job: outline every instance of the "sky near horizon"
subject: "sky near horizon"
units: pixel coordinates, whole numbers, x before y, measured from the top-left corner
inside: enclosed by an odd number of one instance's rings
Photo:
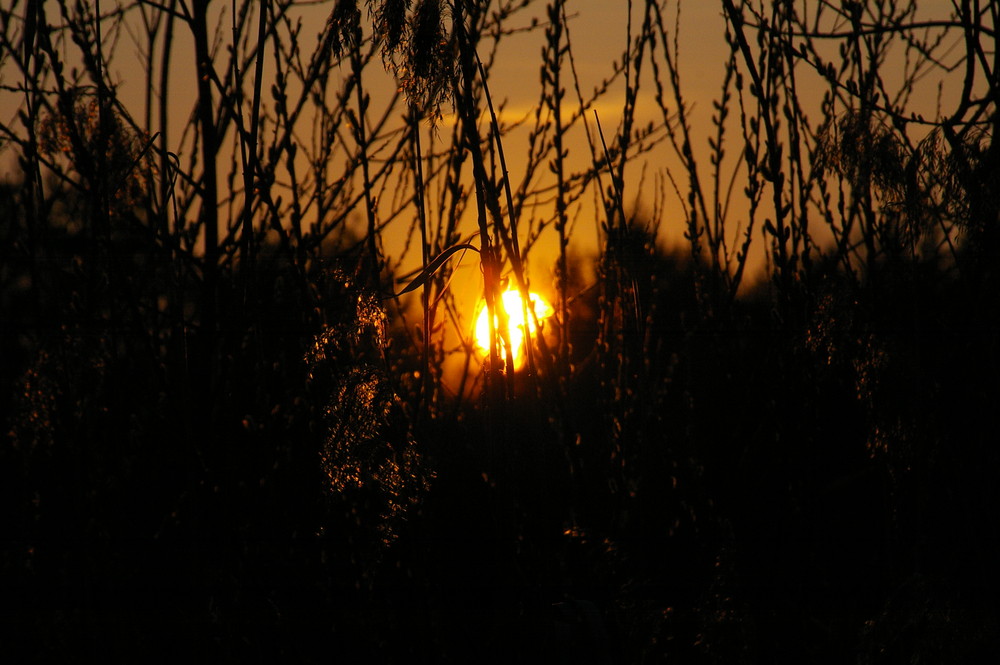
[[[611,62],[622,58],[628,34],[628,1],[570,0],[566,7],[574,56],[582,92],[586,95],[611,74]],[[681,2],[681,48],[684,85],[694,105],[693,124],[700,124],[698,111],[712,109],[708,99],[716,92],[727,50],[720,7],[708,2]],[[543,27],[506,36],[500,43],[494,67],[490,71],[490,90],[505,122],[515,122],[528,117],[539,104],[541,52],[545,39]],[[147,45],[138,10],[132,9],[132,17],[117,34],[104,34],[108,73],[120,100],[137,124],[144,126],[150,113],[148,135],[160,131],[155,110],[147,111],[148,101],[156,108],[158,79],[147,80]],[[193,148],[184,129],[193,113],[195,97],[195,69],[193,41],[185,29],[175,31],[171,58],[169,98],[178,100],[171,103],[170,124],[167,128],[169,147],[185,164]],[[332,6],[331,1],[295,6],[290,13],[291,22],[301,21],[301,48],[304,55],[312,52]],[[596,106],[606,135],[610,137],[620,122],[624,87],[618,82]],[[372,97],[371,115],[377,116],[397,86],[390,75],[367,75],[366,86]],[[231,2],[217,0],[209,7],[221,29],[217,32],[218,50],[224,54],[230,38]],[[514,183],[522,169],[526,130],[516,130],[504,144]],[[590,162],[590,149],[579,125],[568,136],[569,161],[579,168]],[[575,229],[575,248],[584,255],[596,251],[597,220],[589,220]],[[637,125],[663,120],[647,86],[637,102]],[[11,126],[17,126],[16,114],[22,106],[22,96],[8,91],[0,92],[0,117]],[[545,3],[537,0],[532,7],[515,15],[510,26],[529,27],[533,18],[543,21]],[[539,279],[546,283],[555,252],[544,241],[537,246]],[[0,154],[0,177],[11,177],[18,169],[13,149]],[[73,64],[76,46],[63,43],[65,61]],[[385,238],[387,252],[400,251],[391,232]],[[265,91],[274,69],[269,57],[265,61]],[[50,21],[57,25],[60,19],[55,3],[50,3]],[[17,84],[9,79],[15,72],[0,70],[0,83]],[[641,18],[639,2],[632,10],[633,31]],[[567,83],[567,106],[576,103],[571,86]],[[670,157],[655,152],[647,157],[646,163]],[[119,3],[105,0],[100,7],[106,13]],[[637,201],[636,192],[625,190],[625,199]],[[263,102],[266,108],[272,99],[266,93]],[[669,3],[670,17],[676,9],[675,3]],[[158,60],[161,37],[154,50]],[[383,68],[377,64],[368,71],[377,72]],[[451,121],[446,107],[444,123]],[[351,74],[344,64],[344,78]],[[228,159],[220,152],[220,162]]]
[[[665,2],[669,38],[676,39],[680,84],[692,133],[694,154],[704,179],[710,178],[708,138],[729,55],[721,2]],[[631,25],[634,32],[642,20],[642,3],[623,0],[569,0],[566,10],[574,60],[581,90],[586,95],[612,74],[614,61],[622,59],[630,27],[628,8],[632,7]],[[626,211],[647,222],[654,211],[659,221],[657,241],[663,246],[686,250],[684,198],[688,179],[674,150],[665,141],[627,166],[623,195]],[[501,39],[488,83],[503,122],[512,123],[531,116],[540,103],[543,28],[513,33]],[[147,100],[158,104],[158,78],[148,79],[145,55],[148,49],[136,9],[118,33],[105,36],[108,75],[122,103],[136,123],[151,134],[161,130],[155,112],[147,111]],[[194,49],[190,33],[178,29],[173,45],[168,96],[170,102],[169,149],[188,165],[195,147],[184,128],[194,112],[197,94]],[[597,255],[603,213],[594,193],[580,199],[569,212],[572,226],[570,252],[583,260]],[[550,223],[530,252],[529,279],[533,291],[554,302],[554,269],[558,252],[558,238]],[[482,286],[478,259],[471,255],[453,259],[457,278],[450,282],[471,329]],[[951,111],[955,81],[923,80],[907,106],[930,117]],[[292,7],[291,23],[301,22],[300,47],[305,59],[313,52],[333,3],[320,2]],[[379,118],[398,85],[377,61],[365,71],[365,88],[371,96],[370,117]],[[13,68],[0,63],[0,119],[11,127],[18,126],[17,115],[24,97],[11,89],[20,83]],[[619,78],[596,105],[604,133],[611,140],[621,122],[625,88]],[[663,122],[663,113],[655,99],[647,60],[636,106],[635,127]],[[524,169],[529,122],[505,137],[504,147],[513,184],[519,183]],[[566,133],[570,170],[581,170],[591,163],[591,147],[579,122]],[[765,239],[759,230],[766,212],[767,199],[758,212],[757,227],[744,285],[759,280],[766,270]],[[407,246],[409,221],[398,219],[381,234],[382,249],[389,260],[399,260]],[[822,79],[804,66],[799,93],[810,117],[821,117],[819,104],[824,88]],[[230,41],[231,1],[217,0],[210,5],[218,29],[215,46],[223,56]],[[726,233],[733,248],[745,223],[743,184],[737,180]],[[546,206],[526,207],[520,215],[520,238],[554,215],[551,201]],[[726,175],[741,167],[742,139],[736,125],[729,126]],[[954,9],[951,0],[922,1],[917,18],[947,19]],[[523,28],[545,16],[545,1],[537,0],[528,10],[516,14],[508,25]],[[17,177],[16,149],[0,144],[0,180]],[[421,267],[419,254],[411,249],[396,275]],[[230,128],[229,148],[223,147],[217,159],[224,170],[230,167],[234,142]],[[887,61],[884,73],[888,78],[902,71],[901,54],[896,52],[897,62]],[[271,57],[264,60],[265,90],[269,89],[274,73]],[[467,218],[461,236],[474,238],[475,221]],[[75,45],[63,42],[66,62],[73,63]],[[568,80],[565,103],[572,108],[577,98]],[[836,58],[837,42],[831,41],[825,60]],[[802,12],[814,11],[817,2],[801,2]],[[454,122],[446,105],[441,126]],[[393,113],[400,122],[404,111],[402,104]],[[158,67],[160,43],[156,43],[154,67]],[[351,75],[349,64],[343,64],[343,79]],[[263,104],[268,109],[273,99],[265,92]],[[730,114],[730,123],[740,114],[735,107]],[[424,128],[427,137],[442,129]],[[104,0],[105,11],[116,2]],[[668,99],[668,112],[677,111]],[[449,366],[461,361],[452,355]],[[329,82],[337,90],[341,81]]]
[[[708,169],[708,134],[729,51],[725,38],[721,2],[668,2],[666,16],[677,32],[681,84],[694,134],[696,157],[703,168]],[[641,20],[642,3],[619,0],[571,0],[566,4],[574,57],[582,91],[589,92],[611,73],[613,60],[620,60],[628,38],[630,5],[633,31]],[[530,115],[539,103],[541,51],[545,39],[541,28],[504,37],[489,79],[494,102],[503,106],[502,120],[512,122]],[[626,206],[648,214],[652,206],[660,205],[665,217],[659,240],[671,246],[683,243],[682,203],[676,195],[664,196],[661,202],[652,201],[648,191],[640,191],[639,182],[651,183],[656,173],[675,172],[674,178],[684,185],[678,159],[664,143],[630,165],[623,195]],[[108,35],[109,74],[125,107],[141,126],[145,123],[148,86],[143,55],[147,47],[135,9],[136,20],[115,36]],[[183,142],[183,128],[193,110],[195,78],[193,47],[190,35],[179,29],[175,35],[169,97],[178,100],[171,108],[170,144],[183,161],[192,144]],[[311,53],[332,5],[328,1],[294,7],[290,19],[301,22],[302,53]],[[619,80],[597,106],[605,135],[612,136],[621,119],[624,91]],[[638,98],[636,126],[662,121],[662,113],[653,98],[653,86],[646,80]],[[388,74],[382,77],[370,76],[365,80],[372,97],[372,115],[376,115],[397,86]],[[523,129],[513,132],[504,143],[514,183],[521,169],[527,132]],[[596,252],[598,219],[578,223],[574,238],[575,250],[584,255]],[[548,283],[555,252],[553,236],[539,243],[533,278]],[[578,165],[590,163],[590,148],[579,125],[567,134],[570,161]],[[12,125],[22,102],[16,93],[0,91],[0,118]],[[949,0],[931,0],[920,4],[921,17],[947,18],[954,4]],[[533,17],[543,19],[545,2],[536,2],[532,8],[516,14],[509,25],[527,27]],[[231,2],[218,0],[211,5],[221,26],[229,25]],[[933,115],[938,96],[924,92],[913,101],[923,112]],[[10,177],[17,165],[7,148],[0,162],[0,176]],[[816,90],[802,89],[803,98],[817,105],[821,88],[816,78]],[[385,238],[387,253],[401,252],[391,231]],[[219,50],[223,53],[231,34],[224,28],[218,32]],[[740,154],[739,136],[731,134],[730,156]],[[0,68],[0,82],[11,85],[10,73]],[[576,102],[571,86],[567,84],[567,105]],[[815,2],[802,2],[803,12],[814,11]],[[270,60],[265,60],[265,81],[273,72]],[[159,131],[154,114],[149,133]],[[762,267],[762,255],[756,256],[754,269]],[[105,0],[102,6],[106,12],[115,2]]]

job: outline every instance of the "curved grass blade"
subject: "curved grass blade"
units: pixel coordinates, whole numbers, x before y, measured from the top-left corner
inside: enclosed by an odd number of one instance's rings
[[[416,289],[423,285],[443,264],[448,259],[454,254],[459,251],[468,250],[472,250],[478,253],[480,249],[470,244],[459,244],[448,248],[443,251],[423,268],[415,278],[401,291],[396,294],[396,297],[403,295]]]

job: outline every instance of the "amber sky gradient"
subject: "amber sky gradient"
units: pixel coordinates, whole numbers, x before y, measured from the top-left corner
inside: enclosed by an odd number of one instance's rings
[[[668,2],[668,15],[672,20],[678,13],[681,82],[695,134],[701,141],[694,149],[706,151],[700,161],[707,166],[707,130],[711,126],[712,100],[717,98],[728,53],[721,2]],[[626,43],[629,3],[624,0],[576,0],[568,3],[569,29],[582,91],[590,91],[610,74],[612,60],[620,59]],[[502,121],[513,122],[531,113],[539,102],[541,51],[545,36],[541,28],[503,38],[489,83],[496,102],[503,105]],[[145,116],[144,36],[137,23],[118,35],[105,36],[107,66],[121,100],[139,124]],[[183,142],[183,128],[193,111],[195,82],[193,47],[190,35],[179,29],[175,35],[170,78],[171,122],[169,132],[171,149],[184,161],[192,149],[190,140]],[[651,186],[639,192],[639,182],[650,183],[669,169],[678,171],[677,180],[683,185],[676,158],[665,144],[630,166],[623,197],[628,208],[647,213],[654,204]],[[311,53],[332,5],[328,1],[297,6],[290,18],[303,22],[301,52]],[[572,236],[574,252],[584,256],[595,253],[598,225],[591,198],[580,204],[588,208],[569,212],[578,217]],[[536,246],[530,264],[532,285],[544,293],[548,288],[556,251],[554,237]],[[679,200],[672,194],[660,202],[665,213],[659,240],[669,245],[682,243]],[[606,136],[613,135],[620,119],[623,89],[620,81],[597,106]],[[378,77],[366,72],[366,87],[373,98],[370,115],[378,115],[396,86],[390,75]],[[515,131],[504,141],[513,181],[517,183],[523,162],[524,131]],[[581,126],[572,128],[567,136],[570,160],[579,165],[589,163],[589,148]],[[653,85],[642,88],[637,109],[637,126],[663,118],[653,99]],[[932,80],[913,99],[914,110],[934,117],[938,101],[937,80]],[[221,28],[217,35],[222,52],[228,44],[231,2],[217,0],[210,6]],[[928,0],[920,4],[920,18],[948,18],[954,6],[952,0]],[[383,249],[391,259],[400,256],[402,225],[383,234]],[[0,91],[0,117],[13,119],[22,101],[18,94]],[[511,25],[527,27],[533,17],[543,19],[545,3],[540,1],[516,17]],[[819,86],[809,89],[807,76],[801,91],[807,109],[814,106],[818,117]],[[9,149],[0,165],[0,175],[10,177],[17,168]],[[763,266],[762,243],[757,243],[757,252],[752,255],[752,274]],[[525,211],[521,229],[531,224],[531,214],[545,216],[552,211]],[[265,91],[270,87],[271,61],[265,58]],[[633,3],[633,26],[641,20],[641,3]],[[477,262],[467,256],[464,269],[474,276]],[[738,134],[732,133],[731,156],[739,155]],[[74,45],[64,43],[67,61],[74,62]],[[475,298],[474,279],[460,280]],[[800,11],[814,11],[817,2],[806,0]],[[225,145],[217,158],[221,164],[229,159]],[[59,20],[57,6],[50,2],[53,23]],[[570,88],[565,102],[570,107],[576,100]],[[116,4],[107,0],[100,4],[105,13]],[[943,88],[944,106],[947,110],[948,85]],[[154,114],[150,134],[159,130]],[[7,78],[15,73],[1,70],[0,77]],[[830,42],[831,55],[836,53],[836,42]],[[265,93],[264,108],[271,100]],[[381,71],[377,66],[365,71]]]

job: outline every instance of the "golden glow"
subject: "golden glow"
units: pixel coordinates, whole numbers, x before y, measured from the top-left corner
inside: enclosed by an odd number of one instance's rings
[[[515,369],[520,368],[524,362],[524,311],[520,294],[515,287],[502,293],[501,301],[508,318],[508,329]],[[554,310],[538,293],[529,293],[528,322],[528,329],[532,335],[536,334],[535,318],[540,322],[552,315]],[[484,300],[481,299],[475,327],[475,343],[485,353],[489,352],[490,333],[487,310]],[[505,357],[506,353],[501,337],[501,352]],[[535,317],[530,315],[533,306]],[[499,329],[499,321],[496,324]]]

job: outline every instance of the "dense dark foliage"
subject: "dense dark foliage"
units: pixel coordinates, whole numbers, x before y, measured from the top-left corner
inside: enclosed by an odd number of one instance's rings
[[[611,143],[589,142],[594,163],[571,173],[563,142],[595,101],[566,97],[571,53],[565,2],[548,3],[541,97],[526,169],[550,167],[551,188],[497,176],[504,127],[486,101],[487,40],[527,3],[407,1],[334,2],[316,53],[303,65],[288,2],[263,2],[258,33],[279,62],[272,109],[259,110],[262,87],[247,6],[231,18],[238,48],[196,65],[212,86],[197,91],[190,152],[212,158],[183,165],[157,124],[132,120],[107,83],[100,25],[85,4],[55,3],[84,64],[70,76],[41,2],[3,11],[3,66],[22,80],[20,125],[2,126],[19,175],[0,186],[0,543],[0,658],[14,662],[224,661],[229,662],[743,662],[989,663],[1000,644],[998,383],[1000,356],[997,68],[984,44],[995,34],[997,12],[964,1],[940,30],[958,32],[985,85],[966,86],[952,114],[926,122],[887,97],[878,71],[884,40],[898,39],[933,62],[939,44],[919,41],[910,3],[842,3],[841,68],[826,64],[791,2],[723,4],[732,51],[710,145],[713,183],[701,183],[666,25],[666,3],[636,3],[643,18],[611,78],[625,85],[625,120]],[[448,262],[432,258],[457,249],[465,209],[477,216],[484,294],[498,294],[501,276],[526,290],[523,262],[549,222],[559,237],[557,316],[538,337],[528,370],[506,374],[495,334],[491,359],[480,360],[467,345],[465,389],[447,390],[440,367],[450,352],[441,327],[455,321]],[[686,181],[684,249],[666,248],[656,235],[659,219],[625,214],[625,165],[660,140],[674,147]],[[378,53],[410,94],[401,131],[369,119],[361,74]],[[420,310],[399,301],[379,237],[392,231],[420,237]],[[591,281],[569,254],[569,211],[596,186],[604,230]],[[206,3],[139,3],[152,44],[169,44],[174,21],[208,49]],[[736,234],[722,210],[723,136],[730,110],[739,109],[736,169],[749,206]],[[794,67],[813,69],[829,87],[819,125],[810,124],[795,94]],[[646,130],[630,128],[644,63],[652,67],[664,124]],[[437,116],[450,103],[458,120],[431,133],[445,146],[421,147],[420,119]],[[743,275],[751,242],[767,242],[768,274],[754,285]],[[518,235],[517,215],[545,196],[555,214]],[[234,141],[231,171],[221,170],[222,138]],[[317,129],[309,146],[293,136],[297,122]],[[370,192],[405,191],[397,198],[377,209]],[[369,19],[384,36],[381,43],[364,39]],[[117,27],[130,10],[115,10],[102,23]]]

